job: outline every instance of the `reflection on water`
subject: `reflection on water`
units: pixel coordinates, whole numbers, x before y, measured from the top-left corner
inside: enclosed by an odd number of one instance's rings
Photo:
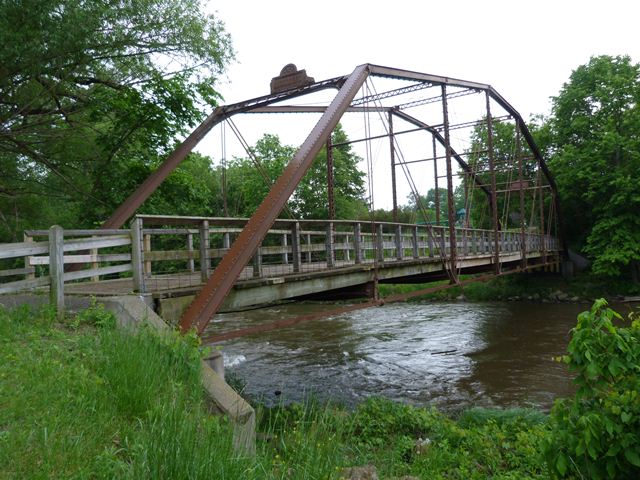
[[[332,399],[351,404],[371,395],[377,395],[418,404],[434,404],[444,409],[459,409],[473,405],[496,406],[536,406],[548,410],[555,398],[572,393],[569,374],[563,365],[553,361],[553,357],[563,354],[578,313],[586,309],[587,305],[503,303],[404,303],[371,308],[226,342],[222,345],[228,370],[245,380],[248,393],[268,403],[279,401],[280,391],[287,400],[299,400],[310,394],[323,399]],[[228,330],[314,312],[333,307],[325,304],[290,304],[277,307],[217,316],[209,330],[219,332],[220,323]]]

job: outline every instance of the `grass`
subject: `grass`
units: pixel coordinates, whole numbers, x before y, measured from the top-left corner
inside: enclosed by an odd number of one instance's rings
[[[475,301],[499,301],[513,299],[525,300],[529,299],[538,300],[549,297],[552,292],[560,291],[567,293],[568,297],[591,301],[596,298],[603,297],[614,298],[619,296],[636,295],[640,294],[640,284],[636,284],[619,279],[612,279],[608,277],[601,277],[588,273],[580,273],[569,279],[565,279],[558,274],[538,273],[521,273],[496,278],[483,282],[472,283],[459,287],[454,287],[414,298],[413,301],[424,300],[438,301],[443,300],[453,300],[463,295],[466,300]],[[380,296],[405,293],[448,283],[448,280],[426,284],[408,285],[395,285],[379,284]],[[461,280],[472,278],[468,275],[461,275]]]
[[[308,402],[269,409],[258,406],[258,441],[256,458],[240,458],[232,451],[231,426],[222,418],[211,416],[200,385],[200,351],[194,339],[171,334],[161,336],[146,327],[134,333],[117,330],[113,316],[96,306],[59,324],[50,310],[33,311],[25,307],[10,311],[0,309],[0,478],[46,478],[297,479],[339,479],[344,468],[360,465],[375,465],[382,479],[411,475],[421,478],[547,478],[547,470],[539,453],[541,440],[549,433],[545,416],[529,409],[502,411],[474,409],[462,413],[456,420],[431,409],[420,408],[376,398],[365,401],[354,410]]]

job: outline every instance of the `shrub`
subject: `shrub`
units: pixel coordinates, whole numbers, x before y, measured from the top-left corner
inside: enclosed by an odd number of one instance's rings
[[[640,478],[640,320],[631,318],[631,325],[627,327],[615,327],[613,320],[623,321],[619,314],[608,308],[605,300],[601,299],[596,301],[590,311],[579,314],[577,326],[573,329],[567,355],[561,358],[576,375],[575,382],[578,388],[574,399],[557,401],[551,412],[551,424],[553,432],[546,445],[545,451],[550,470],[560,477],[576,474],[580,477],[593,479],[606,478]]]

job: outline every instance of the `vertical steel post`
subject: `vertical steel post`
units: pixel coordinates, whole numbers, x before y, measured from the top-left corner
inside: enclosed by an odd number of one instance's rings
[[[543,263],[546,263],[547,259],[545,243],[545,234],[546,236],[545,225],[544,204],[542,182],[542,177],[541,173],[540,166],[538,166],[538,181],[539,199],[540,221],[540,249],[542,253],[542,257]]]
[[[398,210],[397,193],[396,174],[395,153],[393,123],[393,114],[390,110],[388,113],[389,136],[390,146],[391,174],[392,189],[393,209],[393,221],[398,223]]]
[[[520,240],[521,262],[521,267],[525,269],[527,264],[526,251],[525,224],[525,197],[523,181],[523,157],[521,151],[520,122],[516,121],[516,152],[518,164],[519,198],[520,220]]]
[[[370,65],[360,65],[346,79],[335,97],[301,146],[271,188],[269,192],[235,240],[231,248],[223,257],[210,278],[185,311],[180,320],[180,328],[183,333],[194,327],[201,334],[226,297],[228,293],[282,210],[334,129],[368,76],[370,69]]]
[[[491,208],[494,237],[494,271],[496,274],[500,274],[500,250],[499,231],[497,207],[497,193],[495,173],[494,162],[493,137],[492,124],[492,118],[490,106],[490,100],[491,98],[487,90],[486,95],[487,134],[488,159],[491,184]]]
[[[434,166],[435,198],[435,211],[436,225],[440,225],[440,201],[438,181],[438,171],[437,154],[436,139],[435,135],[432,135],[432,140],[433,158]]]
[[[330,134],[326,143],[327,176],[327,186],[328,206],[328,210],[329,220],[334,220],[336,216],[335,202],[334,191],[334,167],[333,148],[331,136]]]
[[[456,271],[457,267],[455,217],[455,210],[454,191],[452,175],[452,159],[450,139],[446,85],[441,86],[442,92],[443,124],[445,143],[445,152],[447,176],[447,197],[448,213],[449,233],[450,255],[450,270],[449,275],[452,282],[457,284]]]

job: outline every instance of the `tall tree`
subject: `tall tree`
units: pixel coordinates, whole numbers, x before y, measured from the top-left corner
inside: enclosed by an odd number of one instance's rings
[[[28,216],[33,197],[47,197],[63,211],[89,223],[112,211],[130,192],[127,178],[140,169],[151,167],[171,148],[176,135],[182,133],[201,118],[203,104],[214,105],[218,97],[213,85],[232,57],[230,40],[219,20],[204,13],[201,0],[8,0],[0,3],[0,164],[5,175],[0,180],[0,210],[5,218],[0,236],[14,235],[25,223],[18,220]],[[49,220],[56,221],[61,217],[54,214]]]
[[[523,180],[529,188],[535,186],[539,180],[537,176],[537,163],[522,140],[520,144],[520,150],[517,150],[516,128],[514,123],[494,121],[492,131],[493,159],[496,182],[498,219],[502,229],[519,228],[521,217],[518,188],[519,172],[519,160],[523,161]],[[470,210],[470,224],[478,228],[492,228],[492,222],[489,197],[475,183],[472,179],[461,170],[466,208]],[[485,122],[473,128],[471,135],[471,147],[467,150],[469,163],[473,172],[482,183],[490,188],[491,182],[489,163],[488,129]],[[539,227],[539,215],[532,215],[537,199],[533,197],[535,190],[526,190],[524,214],[526,227]]]
[[[358,169],[358,164],[361,159],[354,153],[350,144],[346,143],[348,138],[342,127],[338,125],[334,130],[331,137],[334,147],[332,147],[335,207],[337,218],[355,218],[362,212],[367,210],[364,201],[365,186],[364,173]],[[293,203],[295,209],[302,218],[328,219],[327,166],[327,150],[323,148],[300,183],[293,196]]]
[[[598,56],[574,70],[557,97],[554,97],[551,123],[554,153],[551,164],[559,186],[566,217],[571,219],[567,226],[570,239],[577,248],[582,248],[593,260],[593,270],[597,273],[618,275],[625,271],[631,272],[636,281],[640,280],[640,68],[627,56]]]
[[[228,184],[228,202],[231,215],[250,216],[266,196],[272,184],[282,172],[295,153],[296,147],[283,145],[277,135],[265,134],[252,149],[252,158],[235,158],[230,162],[227,174]],[[352,151],[349,145],[344,143],[348,140],[346,134],[339,125],[333,133],[332,139],[337,145],[333,149],[334,171],[334,194],[337,218],[357,218],[366,208],[364,200],[364,173],[358,169],[359,158]],[[290,198],[288,205],[291,212],[296,218],[323,219],[328,218],[326,149],[322,149]]]

